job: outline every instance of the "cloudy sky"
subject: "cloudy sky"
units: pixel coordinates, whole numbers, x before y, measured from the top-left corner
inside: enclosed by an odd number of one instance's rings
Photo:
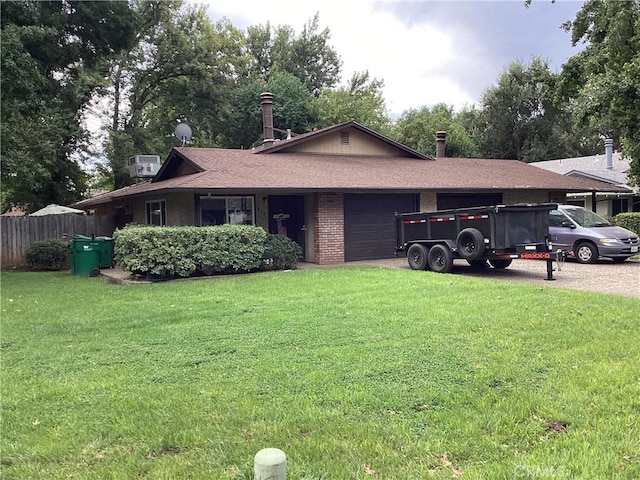
[[[331,43],[341,57],[343,81],[348,80],[353,72],[368,70],[372,76],[385,81],[384,95],[389,113],[397,115],[408,109],[444,103],[457,109],[478,102],[484,90],[493,85],[508,64],[518,60],[528,63],[534,55],[549,60],[552,71],[558,72],[562,64],[580,49],[571,46],[570,35],[559,27],[565,20],[573,20],[584,0],[534,0],[529,8],[524,8],[524,0],[412,0],[324,0],[320,2],[293,0],[280,2],[260,0],[199,0],[208,5],[208,14],[214,21],[226,16],[236,28],[245,30],[248,26],[269,23],[273,26],[288,25],[299,34],[304,24],[318,11],[321,30],[327,26],[331,33]]]

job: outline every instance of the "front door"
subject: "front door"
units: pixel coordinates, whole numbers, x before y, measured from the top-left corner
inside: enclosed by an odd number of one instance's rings
[[[303,259],[305,252],[305,242],[304,205],[304,197],[296,195],[269,195],[268,200],[269,232],[273,234],[279,234],[284,235],[293,240],[300,245],[303,251]]]

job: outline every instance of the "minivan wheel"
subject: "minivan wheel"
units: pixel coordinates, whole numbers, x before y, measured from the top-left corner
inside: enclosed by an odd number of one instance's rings
[[[588,263],[595,263],[598,258],[598,254],[597,247],[593,244],[589,242],[582,242],[576,246],[574,251],[576,259],[579,263],[587,264]]]

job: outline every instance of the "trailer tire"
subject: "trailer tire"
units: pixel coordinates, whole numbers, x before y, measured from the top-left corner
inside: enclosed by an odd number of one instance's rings
[[[489,262],[494,269],[496,269],[501,270],[506,268],[512,263],[512,259],[490,259]]]
[[[409,248],[407,253],[407,257],[410,268],[414,270],[427,270],[429,265],[428,262],[428,251],[427,247],[421,244],[412,244]]]
[[[431,270],[438,273],[450,273],[453,267],[453,258],[450,249],[445,245],[437,244],[430,248],[428,252],[428,263]]]
[[[478,259],[484,254],[484,236],[478,229],[472,228],[464,228],[458,235],[456,239],[456,244],[459,255],[464,259],[471,261]]]

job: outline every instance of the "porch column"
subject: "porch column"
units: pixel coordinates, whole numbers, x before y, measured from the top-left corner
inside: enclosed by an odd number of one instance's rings
[[[317,193],[315,201],[316,209],[314,221],[315,225],[314,244],[314,263],[321,264],[335,264],[344,262],[344,198],[342,193]]]

